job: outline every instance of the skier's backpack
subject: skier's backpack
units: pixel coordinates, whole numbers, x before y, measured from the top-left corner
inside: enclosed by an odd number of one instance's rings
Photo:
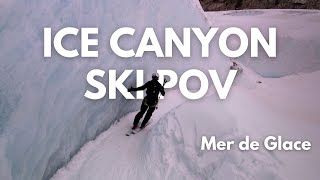
[[[149,98],[150,99],[154,99],[154,100],[158,99],[158,97],[160,90],[161,87],[159,86],[161,86],[159,82],[157,81],[150,81],[150,84],[149,82],[148,87],[146,93]]]

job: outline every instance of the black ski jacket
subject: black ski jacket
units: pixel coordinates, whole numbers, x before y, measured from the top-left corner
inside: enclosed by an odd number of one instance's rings
[[[143,90],[147,89],[146,92],[148,98],[151,99],[158,99],[158,96],[160,92],[164,97],[165,93],[163,86],[156,80],[151,80],[149,81],[142,86],[135,88],[131,88],[128,90],[133,91]]]

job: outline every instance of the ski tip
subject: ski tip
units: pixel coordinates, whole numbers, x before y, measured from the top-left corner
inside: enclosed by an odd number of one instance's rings
[[[132,134],[131,130],[130,132],[128,132],[124,135],[128,136],[132,135]]]

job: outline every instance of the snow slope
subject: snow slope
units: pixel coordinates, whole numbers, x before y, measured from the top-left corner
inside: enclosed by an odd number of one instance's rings
[[[58,172],[51,180],[77,180],[93,179],[97,180],[108,179],[219,179],[280,179],[275,171],[278,166],[277,162],[273,155],[265,151],[242,153],[236,149],[229,152],[209,152],[200,150],[200,140],[202,135],[210,135],[215,134],[219,139],[224,140],[233,139],[239,141],[242,137],[238,127],[238,123],[235,117],[228,114],[228,110],[226,107],[219,105],[212,95],[201,101],[197,102],[184,102],[183,98],[176,99],[180,92],[170,92],[166,100],[161,103],[158,110],[153,118],[152,124],[140,133],[128,137],[123,134],[130,128],[134,113],[129,114],[123,118],[94,141],[87,144],[66,167],[58,171]],[[201,112],[196,110],[201,108]],[[169,108],[166,104],[170,104]],[[222,119],[225,121],[218,121]]]

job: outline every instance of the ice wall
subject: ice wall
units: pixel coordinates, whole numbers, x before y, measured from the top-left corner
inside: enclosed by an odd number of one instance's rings
[[[57,169],[65,164],[79,149],[86,142],[94,138],[101,132],[109,127],[116,119],[139,107],[135,105],[138,101],[128,101],[121,98],[112,101],[106,98],[98,101],[90,101],[83,96],[88,86],[86,82],[86,75],[92,68],[99,68],[104,70],[115,69],[121,71],[125,69],[144,69],[146,74],[160,68],[174,69],[180,72],[191,67],[199,61],[198,56],[200,49],[194,41],[193,58],[185,60],[179,54],[175,54],[173,59],[157,59],[153,53],[148,53],[141,59],[122,59],[113,54],[108,44],[111,34],[120,27],[128,26],[137,29],[135,38],[121,40],[121,45],[136,48],[143,32],[146,27],[153,27],[159,35],[159,40],[163,47],[163,32],[165,27],[174,27],[181,36],[182,27],[195,27],[208,28],[204,18],[191,0],[140,0],[136,1],[126,0],[98,0],[94,1],[78,0],[71,1],[61,0],[14,0],[0,2],[0,109],[0,179],[13,180],[32,180],[49,179]],[[43,58],[43,27],[51,27],[53,32],[69,26],[78,28],[85,27],[99,27],[99,58],[95,59],[78,58],[66,59],[53,52],[53,58]],[[80,46],[79,38],[70,37],[65,39],[64,43],[69,48]],[[134,85],[134,77],[127,80],[127,85]],[[107,73],[102,82],[108,83]]]

